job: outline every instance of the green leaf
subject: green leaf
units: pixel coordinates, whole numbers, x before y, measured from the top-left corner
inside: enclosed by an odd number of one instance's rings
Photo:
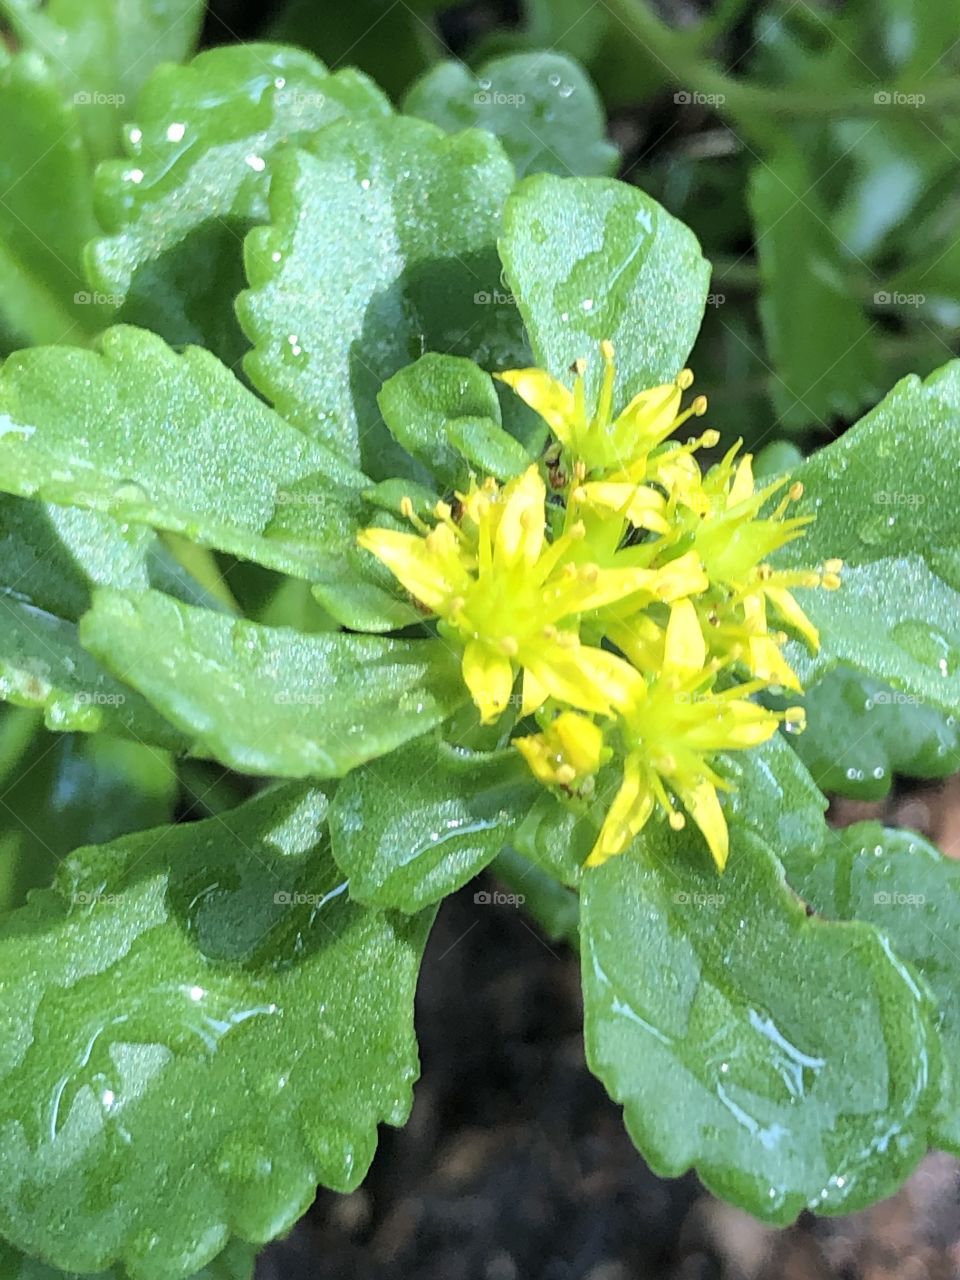
[[[529,861],[512,848],[505,848],[492,863],[492,874],[511,891],[524,913],[530,916],[550,941],[563,943],[579,949],[579,896],[562,885],[551,875]]]
[[[0,1016],[7,1031],[0,1046],[0,1231],[15,1246],[66,1269],[93,1272],[120,1261],[134,1280],[167,1280],[196,1271],[224,1248],[230,1233],[259,1244],[286,1230],[310,1205],[318,1182],[344,1192],[362,1180],[375,1148],[378,1122],[403,1123],[418,1069],[412,1017],[414,988],[430,914],[410,919],[379,914],[350,902],[325,841],[326,796],[306,786],[291,784],[205,822],[146,832],[76,853],[65,863],[54,891],[38,894],[0,930]]]
[[[142,84],[156,64],[179,61],[194,47],[206,7],[201,0],[51,0],[41,8],[36,0],[3,0],[2,6],[22,44],[46,56],[73,101],[91,152],[101,158],[115,153],[121,121],[128,117]]]
[[[0,373],[0,488],[16,494],[74,505],[163,529],[314,582],[320,599],[344,625],[374,630],[406,625],[418,616],[372,559],[356,548],[355,531],[371,515],[361,497],[370,481],[280,419],[210,354],[196,347],[177,355],[157,336],[122,325],[104,334],[101,353],[65,348],[38,348],[11,356]]]
[[[6,1280],[126,1280],[124,1273],[115,1267],[94,1276],[80,1276],[76,1273],[65,1273],[20,1253],[0,1240],[0,1272]],[[195,1275],[191,1280],[253,1280],[254,1265],[257,1250],[239,1241],[231,1241],[225,1250],[206,1267]]]
[[[103,324],[104,308],[87,290],[82,268],[82,247],[96,232],[91,171],[77,123],[48,64],[31,53],[10,58],[0,45],[0,230],[0,313],[5,324],[25,342],[59,342],[70,336],[75,339]]]
[[[796,513],[817,515],[803,537],[781,551],[779,565],[813,565],[835,556],[846,561],[839,591],[800,591],[798,597],[821,633],[821,652],[812,658],[796,643],[788,651],[803,684],[807,687],[840,662],[953,715],[960,706],[960,529],[954,479],[960,471],[960,363],[952,362],[922,382],[915,375],[902,380],[878,406],[842,438],[816,454],[792,474],[805,488]]]
[[[828,210],[823,206],[807,161],[797,152],[781,151],[771,164],[765,161],[754,170],[749,192],[761,272],[760,314],[775,374],[772,399],[781,424],[786,430],[802,430],[824,425],[832,416],[851,417],[874,399],[880,389],[880,372],[873,323],[869,322],[841,272],[842,245],[837,244],[830,229]]]
[[[249,227],[266,217],[272,156],[285,145],[307,145],[324,126],[349,116],[381,116],[390,108],[376,87],[353,69],[332,74],[306,52],[252,43],[206,51],[185,67],[163,67],[151,77],[139,102],[137,127],[127,132],[127,159],[100,166],[97,185],[99,219],[110,235],[91,246],[87,266],[96,287],[121,299],[123,319],[155,330],[171,342],[206,344],[232,364],[245,348],[231,305],[244,283],[241,242]]]
[[[822,790],[866,800],[876,800],[888,794],[894,775],[927,779],[944,777],[960,769],[960,731],[954,718],[922,705],[916,695],[906,693],[840,666],[809,688],[802,700],[791,694],[790,703],[805,705],[807,728],[793,739],[794,750],[813,775]]]
[[[493,138],[475,131],[449,138],[426,122],[399,117],[375,122],[354,122],[327,129],[315,140],[315,154],[290,153],[276,159],[270,197],[272,225],[252,232],[247,242],[247,267],[252,289],[238,300],[239,319],[255,347],[244,363],[251,380],[287,419],[362,466],[376,479],[403,472],[406,460],[381,423],[376,398],[385,380],[429,349],[469,357],[491,369],[517,362],[524,350],[515,307],[492,302],[501,274],[495,243],[504,201],[514,182],[512,167]]]
[[[0,493],[0,563],[2,567],[3,593],[74,622],[89,606],[91,589],[99,584],[120,587],[156,587],[190,603],[221,607],[176,561],[154,532],[142,525],[122,524],[98,512],[37,502]]]
[[[828,801],[790,744],[798,740],[779,735],[746,752],[728,754],[721,757],[720,770],[733,787],[722,800],[730,825],[747,829],[770,846],[781,861],[786,860],[796,852],[815,853],[821,849],[829,833],[824,816]]]
[[[570,57],[547,50],[534,53],[521,53],[485,62],[474,72],[458,61],[439,62],[411,87],[402,105],[405,112],[430,121],[450,133],[477,126],[498,137],[520,176],[544,171],[562,176],[604,176],[616,171],[620,150],[606,139],[604,112],[594,86],[582,67]]]
[[[377,398],[382,417],[395,440],[436,479],[442,491],[464,487],[469,477],[469,462],[474,462],[486,474],[513,476],[531,461],[523,447],[500,426],[500,405],[492,378],[469,359],[429,353],[386,380]]]
[[[176,751],[184,750],[189,744],[128,685],[108,674],[80,645],[75,624],[19,600],[0,594],[0,699],[21,707],[42,709],[46,726],[57,731],[106,732],[119,734]]]
[[[388,756],[351,773],[339,786],[331,806],[329,822],[334,859],[350,879],[350,896],[369,905],[415,912],[461,887],[482,870],[501,850],[539,788],[519,754],[511,748],[489,754],[458,749],[431,736],[409,744]]]
[[[22,905],[29,889],[49,884],[58,863],[72,850],[84,844],[104,841],[171,820],[178,789],[173,763],[167,754],[134,741],[112,738],[106,734],[53,736],[39,730],[38,716],[23,709],[6,707],[0,713],[0,734],[4,743],[20,737],[20,751],[0,775],[0,911]]]
[[[960,1151],[960,1083],[955,1066],[960,1060],[960,961],[956,941],[960,917],[960,864],[940,853],[931,843],[910,831],[883,828],[879,822],[864,822],[830,833],[830,844],[824,856],[818,859],[798,850],[785,867],[791,882],[818,911],[833,918],[865,920],[877,927],[889,940],[898,957],[914,966],[929,986],[940,1008],[939,1024],[950,1071],[931,1144]]]
[[[185,605],[155,591],[123,592],[103,589],[95,594],[93,607],[80,624],[83,644],[111,670],[117,671],[157,709],[221,762],[242,772],[283,777],[337,777],[435,727],[468,698],[456,658],[440,640],[403,641],[348,634],[306,635],[288,628],[272,628]]]
[[[587,380],[594,395],[598,387],[601,367],[597,347],[602,339],[611,339],[617,351],[617,404],[624,404],[643,388],[667,382],[677,375],[695,340],[704,310],[709,270],[692,233],[640,190],[607,178],[564,179],[542,174],[523,180],[507,203],[499,249],[538,363],[556,377],[569,380],[572,361],[589,357]]]
[[[581,931],[587,1060],[625,1112],[627,1128],[655,1172],[674,1177],[693,1165],[711,1190],[764,1220],[785,1224],[807,1206],[822,1212],[846,1212],[891,1193],[926,1151],[928,1120],[939,1091],[939,1052],[929,1004],[876,930],[862,923],[838,924],[807,918],[802,905],[784,886],[778,865],[764,842],[745,829],[734,831],[731,862],[721,879],[693,839],[652,827],[631,851],[584,875]]]

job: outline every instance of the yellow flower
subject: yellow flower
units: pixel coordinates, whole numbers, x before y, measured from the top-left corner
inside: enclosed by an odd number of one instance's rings
[[[594,776],[610,753],[604,746],[602,730],[592,721],[577,712],[563,711],[550,721],[542,733],[516,738],[513,743],[521,753],[535,776],[547,786],[558,786],[569,792],[583,796],[592,793]]]
[[[457,497],[463,511],[458,523],[445,503],[436,506],[437,525],[431,528],[416,518],[408,502],[404,511],[418,529],[417,534],[370,527],[359,534],[359,544],[377,556],[427,612],[438,615],[440,635],[463,647],[462,674],[485,724],[497,720],[509,703],[517,671],[523,672],[521,714],[530,714],[550,698],[587,712],[606,714],[625,701],[637,675],[626,661],[608,650],[580,643],[579,616],[641,590],[653,577],[647,569],[632,567],[603,569],[594,564],[574,562],[571,552],[585,531],[578,523],[549,543],[546,534],[545,486],[535,465],[501,489],[492,479]]]
[[[673,605],[666,630],[662,668],[656,679],[642,680],[630,705],[623,709],[619,729],[625,751],[622,781],[587,863],[595,866],[622,852],[648,821],[658,804],[675,830],[686,824],[670,797],[671,790],[702,832],[718,868],[722,871],[728,856],[728,831],[717,792],[729,786],[708,763],[716,753],[749,748],[769,739],[782,719],[800,720],[802,713],[795,708],[781,714],[770,711],[746,697],[762,684],[754,681],[717,692],[713,688],[721,664],[708,662],[699,620],[690,600]]]
[[[572,390],[543,370],[532,368],[508,371],[497,375],[542,417],[571,458],[584,464],[586,476],[604,475],[612,471],[619,471],[647,455],[689,417],[706,411],[706,397],[697,397],[687,411],[679,413],[682,392],[692,384],[693,374],[683,369],[674,382],[643,390],[615,417],[613,407],[615,376],[614,350],[611,342],[600,343],[604,373],[596,407],[592,413],[587,409],[585,380],[586,362],[578,359],[573,366],[574,385]]]

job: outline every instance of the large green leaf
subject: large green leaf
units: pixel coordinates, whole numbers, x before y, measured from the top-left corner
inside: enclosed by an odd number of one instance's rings
[[[42,6],[35,0],[2,0],[2,7],[20,40],[28,47],[46,56],[74,103],[88,143],[95,156],[102,157],[115,153],[121,121],[128,118],[143,82],[157,63],[180,60],[193,48],[205,10],[204,0],[51,0]]]
[[[897,955],[914,966],[926,981],[938,1003],[949,1079],[931,1143],[960,1151],[960,952],[957,941],[960,924],[960,863],[944,857],[932,844],[910,831],[885,829],[877,822],[862,822],[831,834],[828,847],[820,858],[798,849],[785,865],[790,881],[816,910],[834,919],[869,921],[886,935]]]
[[[874,328],[843,278],[840,267],[844,247],[836,243],[810,167],[801,153],[782,151],[772,163],[762,162],[754,172],[749,192],[762,278],[760,313],[775,374],[772,396],[781,424],[788,429],[816,428],[835,416],[852,417],[875,397],[881,383]]]
[[[602,176],[615,171],[619,160],[619,149],[605,139],[605,116],[594,86],[580,65],[568,56],[548,51],[521,53],[485,62],[474,72],[457,60],[437,64],[412,86],[404,100],[403,111],[431,121],[449,133],[476,127],[497,135],[520,176],[546,171],[561,176]]]
[[[794,644],[791,652],[803,684],[810,685],[823,673],[841,662],[953,715],[960,706],[960,513],[954,488],[960,468],[960,364],[954,361],[921,382],[915,375],[904,379],[850,432],[812,457],[792,474],[805,488],[796,512],[817,516],[803,536],[780,552],[779,564],[814,564],[832,557],[844,558],[843,585],[839,591],[803,591],[802,602],[821,632],[821,652],[812,658]]]
[[[0,314],[6,327],[24,342],[55,342],[78,337],[101,326],[106,307],[87,290],[81,263],[83,246],[95,233],[92,175],[75,115],[70,109],[48,63],[32,53],[10,58],[0,41],[0,233]]]
[[[506,205],[500,252],[538,363],[559,378],[569,379],[572,361],[589,357],[588,380],[595,393],[602,372],[597,343],[610,338],[617,350],[617,404],[624,404],[642,388],[672,380],[679,372],[696,338],[705,305],[709,268],[692,233],[641,191],[609,178],[564,179],[542,173],[523,180]]]
[[[377,122],[353,122],[332,127],[317,137],[312,155],[302,152],[278,157],[270,197],[272,225],[252,232],[247,243],[247,266],[252,288],[237,303],[242,325],[255,346],[245,362],[251,380],[288,419],[380,478],[400,472],[405,458],[382,425],[376,399],[384,380],[428,350],[469,357],[490,369],[516,362],[523,353],[516,307],[498,302],[500,266],[495,243],[504,201],[514,182],[513,168],[494,139],[476,130],[450,138],[427,122],[399,117]]]
[[[839,666],[808,689],[802,700],[791,694],[789,706],[801,701],[806,710],[806,729],[793,740],[794,748],[823,791],[869,800],[881,798],[889,792],[895,774],[917,778],[940,778],[960,769],[960,728],[955,717],[922,705],[917,697]]]
[[[215,758],[241,772],[288,777],[337,777],[435,727],[468,698],[456,658],[440,640],[394,640],[341,633],[308,635],[286,628],[272,628],[182,604],[161,593],[101,589],[80,627],[84,645]]]
[[[28,1257],[0,1240],[0,1272],[6,1280],[127,1280],[121,1268],[114,1268],[96,1275],[79,1276],[75,1273],[66,1273]],[[257,1249],[239,1241],[232,1241],[225,1250],[206,1267],[195,1275],[191,1280],[252,1280]]]
[[[646,1158],[661,1175],[674,1176],[694,1165],[711,1190],[766,1220],[784,1224],[807,1206],[822,1212],[848,1211],[892,1192],[926,1150],[930,1114],[939,1099],[939,1045],[928,1002],[875,929],[862,923],[830,923],[810,917],[783,884],[780,869],[765,843],[748,830],[734,830],[731,861],[720,879],[697,839],[662,826],[649,829],[628,853],[583,876],[581,933],[587,1058],[614,1098],[624,1104],[626,1125]]]
[[[182,534],[202,543],[313,581],[324,604],[347,626],[386,629],[415,620],[417,614],[397,593],[388,575],[355,546],[356,529],[370,517],[361,496],[370,483],[321,445],[312,443],[270,410],[210,354],[196,347],[177,355],[158,336],[122,325],[105,333],[101,353],[68,348],[37,348],[9,358],[0,374],[0,487],[12,493],[75,505]]]
[[[302,785],[289,785],[204,822],[146,832],[74,854],[63,867],[56,886],[7,919],[0,934],[0,1017],[6,1030],[0,1049],[0,1232],[17,1247],[66,1269],[96,1271],[120,1260],[133,1280],[167,1280],[192,1273],[223,1249],[230,1233],[259,1244],[286,1230],[311,1202],[318,1182],[346,1192],[362,1179],[375,1148],[378,1122],[402,1123],[408,1114],[417,1061],[412,1019],[414,987],[429,917],[395,918],[351,904],[324,840],[325,795]]]
[[[497,856],[539,789],[518,752],[511,748],[492,753],[467,751],[448,745],[435,737],[426,737],[352,773],[337,787],[329,818],[333,856],[350,880],[350,896],[369,905],[414,912],[461,887]]]
[[[244,345],[233,314],[233,299],[244,284],[241,241],[253,222],[266,216],[272,157],[278,147],[308,144],[319,129],[347,116],[380,116],[390,108],[376,87],[352,69],[332,74],[306,52],[254,43],[206,51],[185,67],[164,67],[151,78],[138,105],[137,124],[127,135],[128,158],[101,166],[98,177],[98,213],[109,236],[91,247],[87,266],[98,288],[123,300],[122,318],[155,330],[174,343],[196,342],[210,347],[231,363],[239,358]]]

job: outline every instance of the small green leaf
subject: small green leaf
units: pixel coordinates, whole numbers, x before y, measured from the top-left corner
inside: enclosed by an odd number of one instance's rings
[[[70,112],[50,65],[32,53],[9,58],[0,42],[0,231],[0,313],[6,326],[26,342],[59,342],[68,337],[79,338],[101,326],[106,309],[87,290],[82,268],[82,247],[96,232],[91,171],[74,111]]]
[[[838,591],[811,590],[797,594],[821,634],[821,651],[812,658],[795,642],[788,651],[805,687],[840,662],[953,715],[960,706],[960,515],[954,490],[960,467],[960,362],[952,362],[921,382],[915,375],[902,380],[878,406],[840,439],[811,457],[792,474],[805,488],[795,512],[817,516],[802,537],[780,551],[779,565],[813,565],[836,556],[846,561]]]
[[[762,291],[759,307],[768,349],[774,364],[773,402],[780,421],[786,429],[803,430],[824,425],[832,416],[852,417],[875,397],[880,387],[880,372],[873,325],[852,293],[840,267],[843,246],[836,243],[831,232],[828,211],[822,207],[815,176],[801,154],[783,150],[771,163],[764,161],[754,170],[749,193],[761,271]]]
[[[174,1280],[204,1266],[224,1248],[230,1234],[260,1244],[285,1231],[310,1205],[318,1182],[345,1192],[362,1180],[375,1148],[378,1122],[403,1123],[418,1069],[412,1017],[414,988],[430,913],[414,918],[386,916],[351,903],[325,841],[326,796],[303,785],[288,785],[207,821],[146,832],[76,853],[64,865],[54,891],[39,893],[0,930],[0,1018],[7,1030],[0,1045],[0,1231],[15,1246],[64,1268],[90,1273],[121,1261],[132,1280]]]
[[[400,117],[376,122],[358,121],[330,128],[317,137],[312,155],[301,152],[278,157],[270,197],[272,225],[252,232],[247,242],[247,267],[252,289],[238,300],[239,319],[255,347],[244,362],[250,379],[286,418],[379,478],[404,472],[405,457],[382,426],[376,398],[384,381],[426,350],[469,357],[490,369],[517,362],[524,350],[515,306],[496,303],[500,271],[495,242],[505,199],[514,183],[513,169],[493,138],[476,131],[450,138],[423,121]]]
[[[350,896],[368,905],[414,912],[458,889],[484,868],[500,851],[539,788],[519,754],[512,748],[489,754],[455,748],[434,737],[425,737],[350,774],[337,788],[329,818],[333,854],[339,866],[350,878]]]
[[[626,1125],[646,1159],[662,1176],[676,1176],[693,1165],[712,1191],[769,1222],[787,1223],[805,1208],[844,1213],[891,1193],[927,1149],[929,1114],[938,1101],[940,1074],[938,1044],[929,1002],[874,928],[861,923],[830,923],[806,917],[802,904],[785,887],[778,864],[762,841],[747,830],[734,830],[731,861],[721,878],[691,839],[660,826],[648,830],[629,853],[584,874],[581,929],[587,1057],[613,1097],[624,1105]]]
[[[21,43],[50,59],[50,63],[73,102],[91,152],[99,158],[115,154],[121,122],[128,118],[141,87],[154,66],[162,62],[178,62],[193,48],[205,11],[203,0],[51,0],[41,7],[35,0],[3,0],[2,5]]]
[[[808,689],[802,700],[791,694],[790,705],[801,702],[806,708],[806,729],[793,739],[793,748],[824,791],[871,801],[888,795],[894,775],[928,779],[944,777],[960,769],[960,729],[953,714],[948,716],[921,704],[916,695],[906,693],[844,667],[837,667]]]
[[[186,67],[163,67],[151,77],[137,106],[137,126],[127,133],[127,159],[102,165],[97,176],[98,214],[109,235],[91,247],[87,265],[95,286],[122,301],[122,319],[155,330],[171,342],[206,344],[232,364],[244,349],[231,304],[244,283],[241,241],[253,223],[266,217],[272,155],[285,145],[308,145],[318,130],[348,116],[381,116],[391,110],[380,92],[364,77],[350,68],[332,75],[307,52],[267,45],[253,44],[207,50]]]
[[[196,347],[177,355],[156,335],[121,325],[103,334],[102,353],[66,348],[36,348],[11,357],[0,372],[0,488],[16,494],[79,506],[166,530],[314,582],[321,601],[344,625],[374,630],[406,625],[418,617],[373,559],[355,547],[356,529],[370,516],[362,497],[370,481],[280,419],[210,354]]]
[[[241,772],[284,777],[337,777],[435,727],[468,698],[456,658],[440,640],[408,641],[339,633],[306,635],[288,628],[272,628],[185,605],[155,591],[123,592],[103,589],[95,594],[93,607],[80,624],[83,644],[112,671],[117,671],[157,709],[217,759]]]
[[[587,381],[595,395],[602,369],[597,347],[602,338],[613,341],[617,355],[616,404],[624,404],[642,389],[674,379],[692,348],[703,314],[710,270],[692,233],[643,192],[611,179],[591,178],[564,179],[542,174],[523,180],[507,203],[499,249],[538,363],[556,377],[569,380],[571,363],[580,358],[589,357]]]
[[[520,177],[543,171],[561,176],[604,176],[616,171],[620,150],[605,138],[605,120],[602,106],[590,78],[576,60],[547,50],[503,57],[486,62],[474,72],[458,61],[447,61],[434,66],[412,86],[403,103],[404,112],[428,120],[451,134],[474,126],[496,134]]]
[[[80,645],[75,624],[9,596],[0,595],[0,699],[21,707],[43,709],[45,726],[57,731],[104,732],[116,733],[173,750],[184,750],[188,743],[130,687],[106,672]]]
[[[956,942],[960,920],[960,864],[943,856],[932,844],[910,831],[886,829],[876,822],[864,822],[830,833],[830,846],[820,859],[798,850],[785,866],[791,883],[819,911],[833,918],[869,921],[887,937],[898,956],[915,967],[929,986],[940,1007],[940,1027],[950,1072],[931,1145],[960,1151],[960,1081],[957,1077],[957,1064],[960,1059],[960,962]]]
[[[465,487],[471,462],[476,462],[487,475],[516,475],[530,459],[523,447],[500,426],[500,405],[492,378],[469,359],[429,353],[386,380],[377,398],[383,419],[396,441],[434,477],[443,491]]]

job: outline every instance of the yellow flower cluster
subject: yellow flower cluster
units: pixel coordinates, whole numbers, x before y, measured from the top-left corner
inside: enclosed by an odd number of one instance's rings
[[[702,395],[681,412],[682,394],[693,382],[687,369],[673,383],[643,391],[615,416],[613,348],[603,342],[604,374],[595,411],[587,410],[584,361],[576,362],[572,390],[540,369],[523,369],[499,376],[549,424],[554,440],[539,463],[503,486],[489,478],[435,507],[435,524],[426,523],[404,502],[414,533],[372,527],[360,533],[359,543],[383,562],[424,611],[437,616],[438,632],[462,652],[462,674],[484,723],[494,723],[510,705],[518,681],[520,718],[535,716],[540,730],[513,740],[537,779],[570,797],[593,798],[600,769],[618,770],[618,787],[588,861],[595,864],[623,851],[659,805],[676,830],[686,823],[678,803],[699,827],[721,870],[728,854],[728,832],[717,792],[729,786],[713,767],[717,753],[753,747],[770,737],[784,718],[801,727],[802,710],[773,713],[750,696],[772,686],[801,691],[782,650],[789,632],[816,650],[818,634],[791,592],[796,587],[838,588],[841,562],[829,561],[815,571],[776,571],[768,557],[802,532],[810,518],[786,515],[802,486],[783,480],[756,489],[750,457],[735,447],[704,473],[696,454],[720,442],[714,430],[682,442],[670,438],[684,421],[707,411]]]

